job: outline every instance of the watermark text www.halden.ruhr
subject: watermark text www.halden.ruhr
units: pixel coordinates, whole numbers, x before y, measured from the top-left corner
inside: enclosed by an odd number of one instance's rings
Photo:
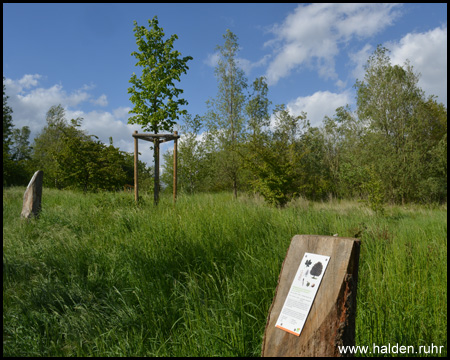
[[[409,346],[401,345],[397,344],[391,345],[393,344],[382,345],[372,344],[372,347],[368,346],[339,346],[339,350],[341,354],[436,354],[434,355],[441,354],[445,347],[436,345],[432,343],[431,345],[421,345],[417,347],[410,345]]]

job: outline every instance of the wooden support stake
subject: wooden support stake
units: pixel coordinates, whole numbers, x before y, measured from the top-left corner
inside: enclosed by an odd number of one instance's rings
[[[355,346],[356,297],[360,248],[360,239],[327,236],[309,235],[296,235],[292,239],[281,269],[273,302],[269,310],[262,346],[262,356],[285,356],[306,357],[349,356],[339,352],[339,346]],[[305,252],[322,255],[330,256],[329,263],[304,326],[299,336],[294,335],[275,327],[277,321],[301,261]]]
[[[134,184],[135,200],[137,204],[138,202],[138,138],[136,137],[134,137]],[[135,134],[139,133],[138,132],[137,129],[134,133]]]
[[[155,167],[154,188],[154,204],[158,206],[159,198],[159,139],[155,137],[154,142],[154,155]]]
[[[174,137],[175,135],[174,142],[174,155],[173,174],[173,199],[174,203],[176,202],[177,190],[177,138],[177,131],[174,131]]]

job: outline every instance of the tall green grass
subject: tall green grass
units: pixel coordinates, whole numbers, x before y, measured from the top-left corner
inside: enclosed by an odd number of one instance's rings
[[[236,200],[228,193],[180,196],[175,207],[169,197],[163,197],[156,208],[150,196],[144,196],[139,206],[135,206],[132,194],[116,193],[85,194],[44,188],[42,212],[39,219],[28,221],[20,219],[24,188],[3,189],[3,356],[260,356],[263,333],[282,263],[291,239],[296,234],[314,234],[358,237],[362,240],[357,301],[356,345],[443,345],[445,350],[441,355],[447,354],[447,207],[387,207],[385,216],[378,216],[357,202],[314,203],[304,200],[297,200],[284,209],[269,208],[258,198],[243,196]]]

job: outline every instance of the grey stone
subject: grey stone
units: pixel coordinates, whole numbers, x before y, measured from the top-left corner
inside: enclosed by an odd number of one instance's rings
[[[24,194],[23,202],[23,206],[21,214],[21,217],[26,218],[38,217],[41,209],[42,188],[43,182],[43,171],[38,169],[34,174],[28,185],[26,190]]]

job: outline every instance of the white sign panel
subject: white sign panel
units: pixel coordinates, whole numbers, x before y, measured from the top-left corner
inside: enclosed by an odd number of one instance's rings
[[[275,326],[299,337],[305,323],[320,284],[328,264],[330,257],[311,253],[305,253],[297,272]]]

